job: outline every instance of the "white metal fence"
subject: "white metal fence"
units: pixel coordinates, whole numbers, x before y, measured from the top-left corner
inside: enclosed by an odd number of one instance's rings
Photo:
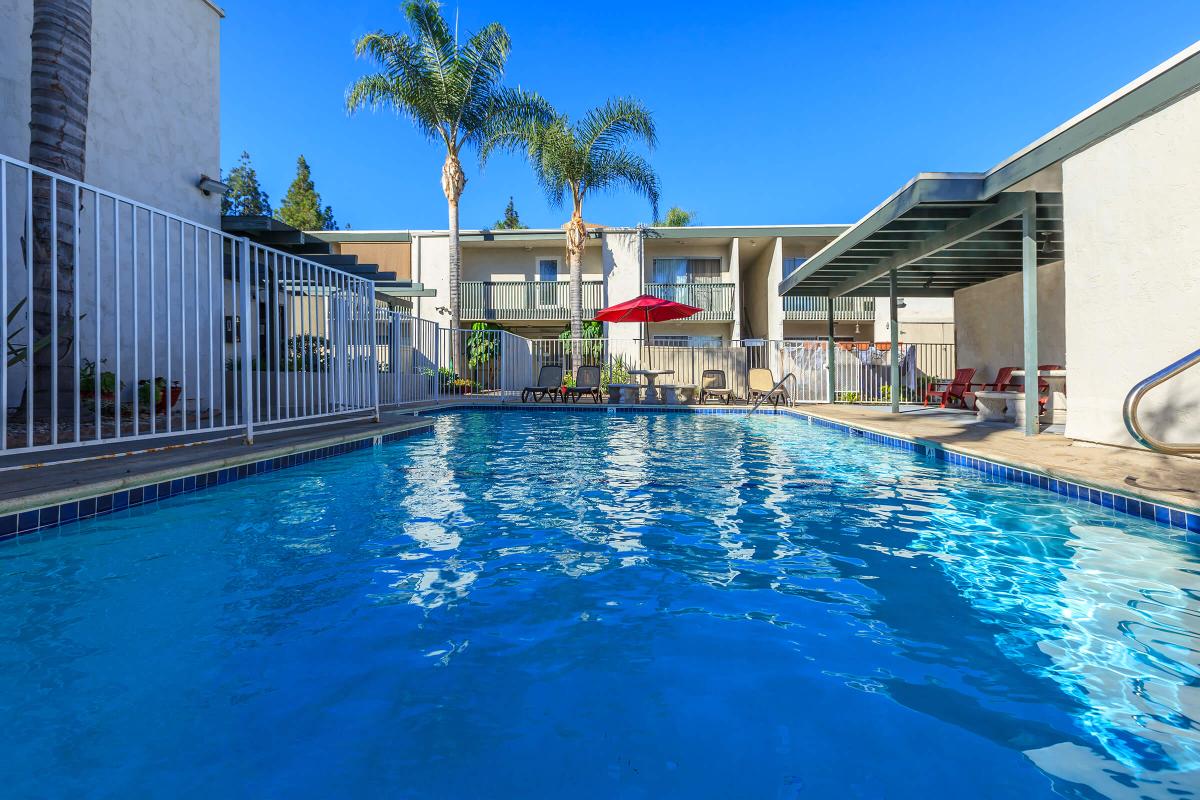
[[[288,424],[376,409],[375,352],[369,347],[372,282],[226,234],[222,231],[0,155],[0,337],[5,341],[5,363],[0,375],[0,404],[4,422],[0,453],[45,450],[185,434],[228,435],[243,431],[252,437],[255,424]]]

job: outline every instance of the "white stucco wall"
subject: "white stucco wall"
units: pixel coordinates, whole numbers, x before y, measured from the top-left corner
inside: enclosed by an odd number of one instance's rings
[[[733,318],[731,330],[731,337],[735,340],[742,339],[742,325],[743,305],[739,238],[735,237],[730,240],[728,259],[728,266],[729,278],[733,285]]]
[[[30,37],[32,22],[32,0],[0,0],[0,153],[23,160],[28,159],[29,141],[30,72],[31,62]]]
[[[602,237],[602,264],[605,283],[605,305],[612,305],[637,297],[642,292],[641,267],[639,261],[639,245],[637,233],[605,233]],[[639,338],[641,325],[624,323],[618,324],[605,323],[606,334],[610,339],[631,341]]]
[[[154,3],[93,0],[92,73],[89,102],[86,180],[96,186],[215,227],[219,224],[219,197],[205,197],[195,186],[202,173],[216,178],[220,173],[219,38],[220,16],[205,0],[158,0]],[[27,161],[29,144],[30,39],[33,0],[0,0],[0,147],[0,152]]]
[[[564,243],[542,246],[525,247],[477,245],[464,247],[462,280],[475,281],[531,281],[537,279],[536,266],[539,259],[557,259],[559,279],[566,282],[569,278],[569,269],[567,263]],[[602,240],[588,239],[585,247],[582,268],[583,280],[600,280],[603,276]]]
[[[901,297],[905,305],[897,311],[901,327],[900,340],[909,343],[941,342],[952,343],[954,334],[955,302],[953,298]],[[875,342],[890,342],[890,314],[888,298],[877,298],[874,331]]]
[[[1153,371],[1200,347],[1200,172],[1200,94],[1193,94],[1066,161],[1063,167],[1066,274],[1066,346],[1068,374],[1068,437],[1119,444],[1131,443],[1120,416],[1123,398],[1133,384]],[[1153,435],[1176,441],[1200,441],[1200,372],[1198,368],[1155,390],[1144,402],[1142,417]]]
[[[959,367],[976,367],[976,378],[981,381],[991,381],[999,368],[1006,366],[1020,367],[1023,363],[1023,327],[1022,276],[1017,273],[955,292],[954,301],[956,360]],[[1064,324],[1064,263],[1058,262],[1038,268],[1038,307],[1039,363],[1071,365],[1066,354]],[[887,304],[885,299],[882,303],[885,315]]]

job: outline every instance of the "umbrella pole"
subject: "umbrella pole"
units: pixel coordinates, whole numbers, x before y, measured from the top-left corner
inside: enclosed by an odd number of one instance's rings
[[[649,309],[644,309],[645,320],[643,346],[647,348],[646,364],[648,369],[653,369],[652,362],[652,352],[650,349],[650,334],[648,326],[649,324]]]

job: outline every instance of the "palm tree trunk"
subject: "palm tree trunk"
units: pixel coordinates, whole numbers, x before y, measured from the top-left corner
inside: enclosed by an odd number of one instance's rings
[[[581,357],[582,322],[582,262],[586,239],[586,228],[582,219],[581,211],[577,206],[567,227],[566,236],[566,252],[569,271],[569,315],[572,344],[572,361],[576,368],[580,365]]]
[[[31,80],[30,163],[80,181],[84,180],[91,65],[91,0],[34,0],[31,40]],[[40,416],[50,409],[53,374],[58,369],[59,416],[51,423],[72,422],[76,379],[72,365],[75,230],[79,209],[75,207],[73,187],[59,183],[54,193],[49,179],[37,178],[33,187],[33,295],[32,302],[34,340],[39,341],[57,331],[58,348],[46,347],[34,354],[34,409]],[[57,231],[51,225],[51,208],[57,211]],[[56,263],[51,263],[56,239]]]
[[[455,370],[459,370],[462,360],[462,351],[460,331],[461,327],[460,288],[462,252],[459,230],[459,202],[466,183],[466,178],[456,153],[448,152],[442,169],[442,187],[448,202],[448,273],[448,283],[450,318],[450,351]]]

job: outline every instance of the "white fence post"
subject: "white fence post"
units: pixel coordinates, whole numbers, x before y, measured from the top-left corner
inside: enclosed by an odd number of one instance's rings
[[[251,348],[250,342],[251,338],[250,291],[249,280],[250,240],[243,236],[239,241],[237,268],[234,273],[235,277],[240,283],[240,302],[241,326],[235,325],[235,331],[240,330],[241,336],[241,365],[242,405],[247,444],[254,444],[254,408],[252,387]]]

